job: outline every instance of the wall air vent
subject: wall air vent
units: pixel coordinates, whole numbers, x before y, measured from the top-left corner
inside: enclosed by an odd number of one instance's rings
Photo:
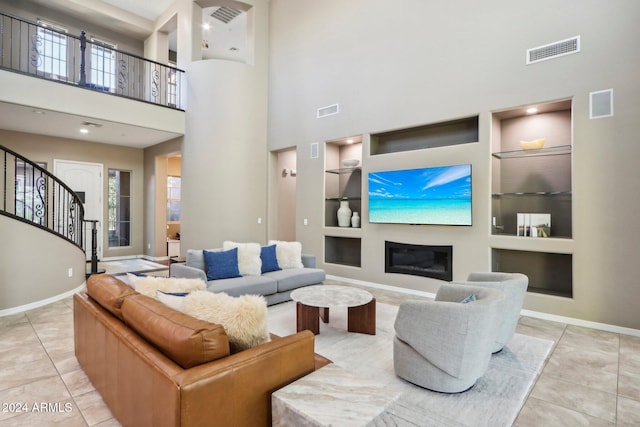
[[[210,16],[226,24],[227,24],[235,18],[243,12],[243,11],[223,6],[215,10]]]
[[[327,116],[334,115],[339,113],[339,104],[334,104],[329,106],[318,108],[317,113],[317,118],[322,118]]]
[[[572,38],[567,39],[527,50],[526,55],[526,63],[530,64],[571,54],[578,53],[580,50],[580,35]]]

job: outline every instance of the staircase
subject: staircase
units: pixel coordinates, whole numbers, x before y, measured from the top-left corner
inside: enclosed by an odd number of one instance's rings
[[[25,311],[63,299],[82,289],[86,277],[87,239],[83,232],[85,223],[83,206],[78,195],[59,179],[47,171],[43,165],[32,161],[8,148],[0,145],[0,189],[2,197],[0,201],[0,235],[2,239],[0,246],[0,317]]]
[[[5,147],[0,144],[0,154],[2,158],[2,173],[0,180],[3,197],[0,207],[0,214],[31,225],[53,234],[74,244],[84,251],[83,229],[84,215],[84,209],[77,194],[60,180],[40,165]]]

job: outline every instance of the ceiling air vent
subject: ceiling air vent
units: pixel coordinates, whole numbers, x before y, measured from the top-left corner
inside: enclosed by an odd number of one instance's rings
[[[571,38],[527,50],[526,55],[526,63],[530,64],[567,55],[577,53],[580,51],[580,36]]]
[[[214,11],[210,16],[226,24],[227,24],[235,18],[243,12],[243,11],[223,6]]]
[[[317,109],[317,118],[321,118],[339,113],[339,104],[334,104],[329,106],[323,107]]]

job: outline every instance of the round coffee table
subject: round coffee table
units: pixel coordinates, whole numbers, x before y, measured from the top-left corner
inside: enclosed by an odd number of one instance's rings
[[[297,332],[307,329],[318,335],[320,331],[319,319],[322,318],[324,323],[329,323],[329,308],[348,307],[348,331],[376,335],[376,301],[372,294],[364,290],[345,286],[327,285],[314,285],[296,289],[291,293],[291,297],[296,303],[296,310]]]

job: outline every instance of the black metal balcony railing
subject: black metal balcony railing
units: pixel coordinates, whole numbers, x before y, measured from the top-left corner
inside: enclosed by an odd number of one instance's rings
[[[84,208],[77,194],[61,181],[42,167],[17,153],[0,145],[0,153],[2,164],[2,173],[0,177],[0,185],[3,197],[0,207],[0,214],[28,223],[53,233],[75,244],[84,250],[87,246],[83,238]]]
[[[185,71],[121,51],[105,43],[93,42],[87,39],[83,31],[80,36],[72,35],[54,27],[27,21],[4,13],[0,13],[0,69],[16,72],[128,98],[183,110],[184,106],[181,97],[181,89]]]

